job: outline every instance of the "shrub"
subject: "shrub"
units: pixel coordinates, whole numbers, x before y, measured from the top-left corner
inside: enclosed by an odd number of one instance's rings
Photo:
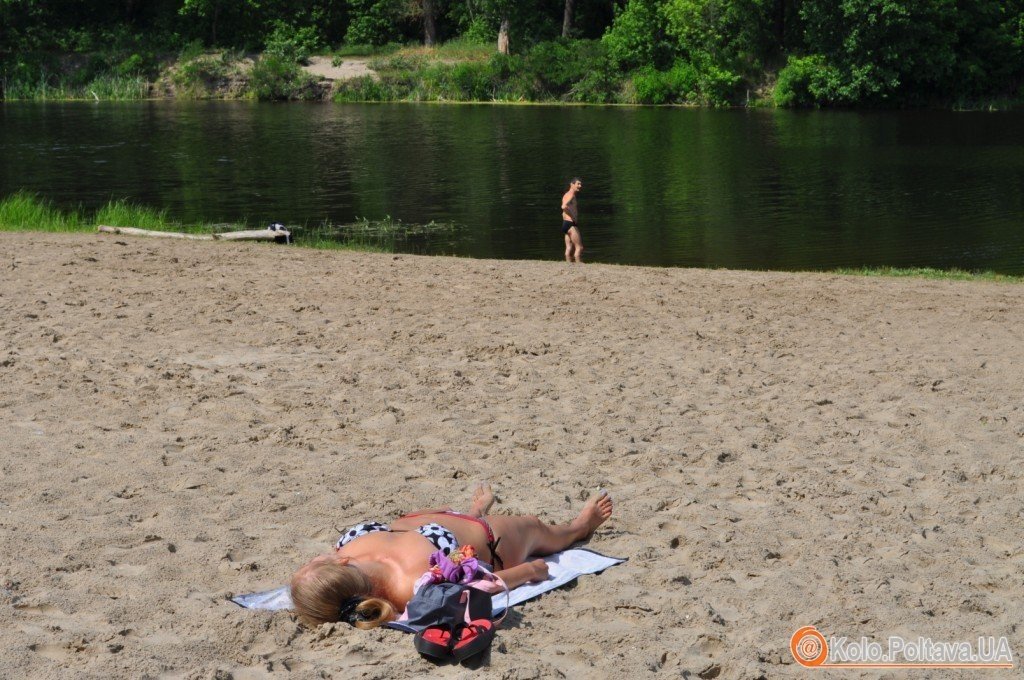
[[[659,71],[649,67],[636,71],[632,78],[634,102],[648,104],[689,103],[701,103],[715,105],[725,105],[734,100],[740,80],[739,76],[715,66],[707,66],[699,68],[687,62],[678,62],[668,71]]]
[[[569,94],[568,98],[574,101],[592,103],[608,103],[613,102],[621,83],[621,77],[611,69],[602,67],[598,65],[576,82]]]
[[[616,16],[612,25],[604,35],[602,40],[613,63],[620,68],[626,70],[648,65],[659,66],[664,65],[672,51],[664,36],[664,19],[655,0],[630,0]]]
[[[493,73],[489,63],[469,62],[452,65],[450,78],[455,90],[448,98],[454,99],[476,101],[493,101],[496,91],[496,87],[499,83],[493,77]]]
[[[399,27],[407,10],[405,0],[349,0],[351,20],[345,36],[345,43],[355,45],[384,45],[401,37]]]
[[[121,75],[136,75],[142,73],[144,69],[144,58],[136,52],[119,63],[116,69],[117,73]]]
[[[336,89],[332,98],[336,102],[391,101],[411,99],[416,82],[411,71],[394,74],[386,74],[377,79],[370,76],[364,76],[343,81],[336,84]]]
[[[637,103],[660,105],[672,100],[673,94],[670,90],[662,72],[648,66],[633,73],[632,80]]]
[[[728,105],[736,101],[739,95],[739,91],[742,80],[741,76],[725,68],[712,64],[702,66],[699,70],[699,86],[701,102],[707,104],[715,106],[723,106]]]
[[[205,50],[203,42],[199,38],[186,44],[181,50],[178,56],[179,61],[190,61],[202,56]]]
[[[202,96],[209,90],[225,82],[228,77],[228,68],[222,60],[211,56],[203,56],[180,64],[172,77],[174,84],[189,96]]]
[[[255,64],[250,75],[250,94],[260,100],[282,100],[315,98],[314,86],[316,78],[302,71],[296,62],[271,55],[264,54]]]
[[[532,83],[533,97],[539,99],[578,96],[576,85],[591,75],[596,68],[605,71],[609,70],[610,63],[607,57],[607,49],[600,41],[559,39],[536,44],[523,59],[523,75]],[[595,78],[588,83],[591,88],[602,82],[604,78]]]
[[[297,28],[279,20],[275,22],[273,31],[267,39],[265,45],[265,54],[286,61],[302,64],[307,64],[311,54],[321,48],[322,44],[319,34],[316,28],[312,26]]]
[[[491,44],[495,41],[497,32],[497,27],[478,14],[470,20],[462,34],[462,38],[469,42],[481,44],[484,43]]]
[[[836,92],[839,76],[835,69],[829,66],[822,55],[812,55],[805,57],[789,56],[786,66],[780,71],[773,93],[773,99],[776,105],[782,107],[798,107],[834,103],[838,97]]]

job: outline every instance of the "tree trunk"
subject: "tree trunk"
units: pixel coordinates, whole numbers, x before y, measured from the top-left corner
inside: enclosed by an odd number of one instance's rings
[[[434,46],[437,40],[436,13],[436,9],[435,0],[423,0],[424,44],[428,47]]]
[[[573,20],[575,0],[565,0],[563,20],[562,33],[562,38],[569,38],[573,27]]]
[[[777,48],[780,54],[784,54],[786,46],[786,0],[776,0],[774,10],[774,30]]]
[[[509,54],[510,50],[509,40],[510,22],[509,18],[506,16],[501,19],[498,37],[498,52],[502,54]]]

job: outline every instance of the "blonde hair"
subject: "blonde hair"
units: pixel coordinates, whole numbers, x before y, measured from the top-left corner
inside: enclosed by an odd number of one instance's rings
[[[388,601],[378,597],[371,597],[373,586],[369,578],[354,566],[340,564],[331,560],[306,565],[293,575],[290,586],[291,596],[297,613],[301,621],[308,626],[315,627],[324,623],[339,621],[341,616],[341,605],[351,597],[363,598],[354,611],[361,617],[353,623],[359,629],[369,629],[377,627],[395,618],[395,607]]]

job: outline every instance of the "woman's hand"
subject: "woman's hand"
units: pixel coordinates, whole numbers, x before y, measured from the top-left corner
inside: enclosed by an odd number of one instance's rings
[[[541,559],[537,559],[529,562],[523,566],[529,566],[529,575],[527,579],[528,582],[537,582],[546,580],[549,575],[549,569],[545,560]]]
[[[548,564],[542,559],[536,559],[496,573],[507,585],[511,590],[526,583],[542,581],[548,579]]]

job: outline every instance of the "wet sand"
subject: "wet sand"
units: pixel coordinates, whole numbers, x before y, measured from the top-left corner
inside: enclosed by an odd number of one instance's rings
[[[850,637],[927,636],[943,641],[1007,635],[1015,653],[1024,652],[1019,612],[1024,592],[1024,502],[1020,491],[1024,439],[1024,287],[1005,284],[476,260],[331,252],[248,244],[168,242],[114,236],[2,234],[0,238],[0,439],[0,676],[30,678],[400,678],[431,671],[441,677],[468,677],[467,667],[435,667],[417,657],[410,637],[394,631],[359,632],[343,626],[304,631],[289,614],[242,611],[227,596],[280,585],[300,562],[327,548],[348,523],[466,499],[474,480],[488,479],[500,497],[497,509],[565,521],[599,485],[614,493],[617,513],[588,546],[630,561],[527,604],[512,615],[482,667],[492,678],[614,677],[622,674],[736,678],[806,676],[787,651],[791,633],[803,625]]]

